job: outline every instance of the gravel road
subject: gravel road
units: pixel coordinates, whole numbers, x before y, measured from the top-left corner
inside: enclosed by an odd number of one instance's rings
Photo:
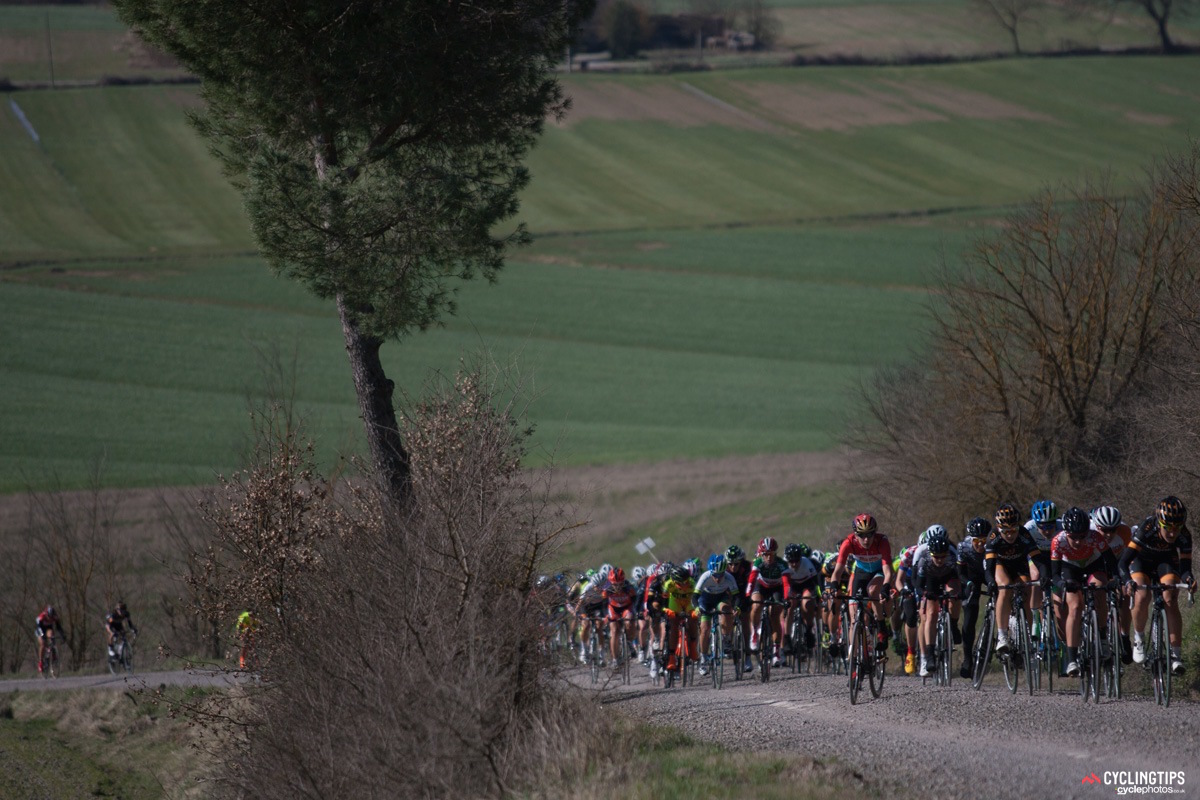
[[[244,682],[245,674],[196,669],[188,670],[137,673],[127,676],[115,676],[107,673],[101,674],[63,677],[56,679],[31,678],[0,681],[0,693],[19,691],[58,691],[87,688],[92,689],[140,690],[155,689],[161,686],[208,687],[230,687]]]
[[[1158,770],[1184,771],[1184,783],[1173,794],[1200,796],[1200,704],[1177,701],[1165,709],[1142,697],[1085,706],[1077,693],[1011,695],[1002,683],[974,690],[968,681],[955,679],[948,689],[922,685],[920,678],[888,674],[880,699],[872,699],[866,686],[857,705],[851,706],[845,677],[800,675],[775,670],[768,685],[752,679],[734,683],[727,669],[725,687],[717,692],[706,677],[684,690],[654,688],[644,668],[635,667],[631,686],[611,685],[601,692],[601,703],[653,723],[678,727],[698,738],[736,749],[798,751],[816,758],[834,758],[862,773],[868,787],[889,798],[1082,798],[1117,796],[1117,786],[1081,782],[1093,773],[1103,781],[1106,772]],[[570,678],[579,685],[590,686],[590,676],[574,669]],[[898,660],[892,657],[887,664],[893,672]]]

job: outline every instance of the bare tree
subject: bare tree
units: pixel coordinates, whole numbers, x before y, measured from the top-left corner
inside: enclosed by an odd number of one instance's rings
[[[973,0],[974,5],[989,19],[999,25],[1008,35],[1011,41],[1014,53],[1021,54],[1020,29],[1034,21],[1036,13],[1045,6],[1044,0]]]
[[[864,486],[884,505],[897,510],[919,506],[924,514],[963,514],[1004,499],[1029,498],[1062,488],[1086,497],[1120,455],[1129,430],[1123,410],[1146,378],[1150,357],[1163,347],[1167,334],[1166,300],[1195,275],[1198,242],[1195,228],[1182,218],[1161,182],[1136,200],[1113,199],[1106,184],[1085,185],[1063,203],[1049,190],[1012,216],[999,234],[977,241],[962,272],[946,275],[932,309],[935,322],[929,350],[920,365],[880,374],[866,390],[870,421],[854,435],[878,470]]]
[[[4,540],[0,556],[0,564],[6,565],[6,572],[0,584],[0,671],[19,672],[30,653],[33,621],[38,611],[39,598],[35,593],[34,555],[25,536],[13,536]],[[33,529],[32,510],[30,505],[25,530],[26,534]]]

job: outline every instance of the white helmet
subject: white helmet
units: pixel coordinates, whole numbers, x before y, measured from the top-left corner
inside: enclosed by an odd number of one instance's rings
[[[929,538],[935,536],[948,536],[946,529],[940,524],[935,523],[929,526],[920,536],[918,540],[918,545],[926,544]]]
[[[1119,510],[1113,506],[1102,506],[1095,509],[1092,514],[1092,519],[1098,527],[1105,528],[1112,528],[1118,526],[1121,522],[1121,515]]]
[[[632,579],[635,584],[639,584],[646,578],[646,571],[644,567],[640,566],[635,566],[632,571]]]
[[[612,573],[613,569],[612,564],[604,563],[598,572],[598,578],[601,583],[608,581]]]

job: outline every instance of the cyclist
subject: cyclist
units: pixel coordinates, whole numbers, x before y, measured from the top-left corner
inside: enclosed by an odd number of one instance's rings
[[[1125,549],[1132,540],[1132,532],[1129,525],[1123,523],[1119,509],[1111,505],[1098,507],[1091,512],[1091,528],[1105,537],[1114,558],[1119,562]],[[1120,602],[1118,611],[1121,645],[1121,658],[1123,663],[1128,664],[1132,662],[1132,653],[1129,629],[1131,618],[1130,608],[1128,602]],[[1128,584],[1128,576],[1121,576],[1124,583]]]
[[[635,566],[630,577],[636,590],[634,606],[634,614],[636,621],[636,634],[634,642],[637,660],[643,664],[647,664],[649,653],[648,644],[649,628],[646,616],[645,598],[646,588],[653,565],[649,569],[641,566]]]
[[[577,605],[576,618],[579,625],[579,636],[580,646],[579,659],[582,664],[587,664],[589,655],[587,647],[594,619],[605,616],[606,601],[603,595],[603,588],[611,571],[611,566],[606,564],[598,571],[589,570],[590,575],[581,590]],[[599,665],[605,665],[602,656]]]
[[[239,640],[239,668],[245,670],[250,659],[253,645],[253,636],[258,627],[258,621],[251,611],[246,610],[239,615],[235,626]]]
[[[757,557],[753,563],[746,591],[752,604],[750,625],[751,629],[749,650],[756,653],[763,646],[772,648],[770,656],[773,666],[777,667],[781,665],[780,643],[784,624],[783,606],[773,606],[771,611],[772,619],[773,640],[769,643],[759,643],[759,631],[765,602],[771,599],[787,603],[790,592],[789,577],[791,572],[778,558],[778,542],[774,537],[766,536],[760,542],[757,549]]]
[[[60,619],[53,605],[47,605],[37,616],[35,620],[35,633],[38,643],[38,670],[40,674],[43,670],[43,665],[45,654],[45,649],[48,644],[48,637],[52,631],[58,633],[61,640],[65,636]]]
[[[920,651],[917,604],[910,585],[910,575],[914,557],[919,545],[910,545],[893,562],[893,569],[896,575],[894,589],[901,594],[901,602],[897,604],[900,618],[899,623],[903,625],[906,648],[904,667],[906,675],[914,675],[917,671],[916,659]],[[917,542],[922,543],[927,536],[923,531]]]
[[[922,643],[920,677],[930,677],[929,665],[931,648],[936,641],[936,621],[941,609],[941,601],[936,598],[944,592],[956,597],[960,592],[956,555],[946,530],[939,525],[940,530],[931,530],[922,552],[912,570],[912,586],[915,596],[922,599]],[[961,635],[957,628],[956,601],[951,600],[951,633],[961,641]]]
[[[959,578],[964,594],[962,604],[963,626],[963,660],[960,666],[960,676],[971,679],[973,673],[975,628],[978,616],[981,588],[987,581],[985,562],[986,543],[993,527],[987,519],[977,516],[968,522],[965,529],[966,537],[959,545],[957,556]]]
[[[670,562],[662,562],[656,566],[654,574],[647,582],[645,601],[651,631],[653,652],[650,659],[650,674],[652,679],[657,676],[663,664],[663,649],[666,638],[667,621],[665,611],[667,604],[667,598],[663,587],[675,569],[675,565]]]
[[[1011,503],[1005,503],[998,508],[995,514],[997,534],[990,539],[985,548],[985,565],[987,582],[990,591],[999,595],[996,603],[997,653],[1005,653],[1008,649],[1008,625],[1012,603],[1012,591],[998,591],[999,587],[1017,584],[1028,584],[1030,577],[1030,561],[1042,554],[1028,532],[1020,526],[1017,509]],[[1043,579],[1049,581],[1048,572]],[[1030,609],[1026,607],[1026,617]]]
[[[1054,580],[1064,585],[1067,607],[1064,634],[1067,653],[1066,675],[1073,678],[1079,674],[1078,651],[1082,635],[1083,585],[1102,586],[1108,582],[1108,576],[1115,573],[1116,564],[1105,537],[1090,528],[1090,521],[1086,513],[1078,507],[1071,507],[1062,517],[1062,531],[1055,536],[1052,543],[1051,557]],[[1107,641],[1107,596],[1100,592],[1094,592],[1098,630],[1103,658],[1111,657]]]
[[[742,621],[743,651],[746,655],[745,662],[743,668],[745,672],[751,672],[752,666],[749,654],[750,626],[750,605],[748,598],[747,588],[752,570],[752,565],[738,545],[732,543],[725,552],[727,564],[727,572],[734,577],[738,586],[738,593],[734,602],[739,611]]]
[[[727,563],[725,555],[713,554],[708,560],[707,565],[708,569],[701,575],[694,588],[695,602],[700,615],[700,640],[699,644],[702,660],[699,670],[701,675],[707,675],[709,663],[709,642],[713,616],[720,614],[719,622],[724,641],[728,643],[732,634],[732,618],[726,612],[731,609],[731,602],[738,594],[737,580],[727,571]]]
[[[1143,589],[1153,581],[1166,585],[1184,582],[1194,589],[1196,582],[1192,574],[1191,559],[1192,542],[1190,532],[1186,525],[1187,509],[1176,496],[1169,496],[1161,500],[1155,512],[1143,521],[1122,556],[1120,570],[1123,575],[1130,575],[1131,588],[1135,591],[1132,619],[1132,657],[1134,662],[1143,663],[1145,659],[1143,632],[1149,612],[1150,592]],[[1172,588],[1162,592],[1166,607],[1170,654],[1170,668],[1173,674],[1182,675],[1186,670],[1181,654],[1181,618],[1177,596],[1178,590]]]
[[[1033,610],[1031,635],[1035,639],[1040,636],[1041,610],[1043,599],[1041,586],[1049,575],[1052,568],[1050,564],[1051,542],[1062,528],[1058,518],[1056,505],[1053,501],[1045,499],[1035,502],[1031,508],[1031,517],[1025,524],[1025,529],[1039,549],[1039,556],[1030,564],[1030,580],[1037,584],[1031,591],[1031,603]],[[1063,617],[1066,609],[1061,602],[1055,606],[1059,631],[1063,631]]]
[[[133,624],[126,605],[121,599],[105,618],[105,625],[108,653],[109,658],[115,658],[114,643],[116,637],[122,634],[126,623],[134,634],[138,633],[137,627]]]
[[[789,614],[800,613],[804,626],[804,646],[810,653],[816,642],[812,626],[817,613],[820,595],[819,580],[820,574],[817,567],[810,558],[812,551],[806,543],[788,544],[784,551],[789,573],[788,580],[789,584],[788,591],[791,606]],[[790,648],[797,648],[797,642],[785,642]],[[789,627],[785,627],[785,634]]]
[[[637,591],[633,583],[627,580],[624,570],[619,567],[614,567],[610,574],[609,580],[602,590],[602,594],[607,606],[606,622],[609,628],[609,643],[613,669],[619,668],[621,658],[628,658],[630,653],[619,653],[619,633],[623,626],[629,643],[633,643],[634,604]]]
[[[676,567],[663,583],[663,593],[666,599],[664,611],[667,621],[667,634],[666,638],[668,653],[666,669],[674,672],[681,666],[675,661],[679,634],[686,636],[685,647],[686,657],[696,661],[696,636],[695,621],[692,614],[692,596],[694,589],[694,582],[685,567]]]
[[[837,658],[842,656],[842,644],[845,632],[840,629],[841,612],[841,600],[837,599],[837,595],[845,595],[847,588],[845,577],[835,582],[832,576],[837,567],[838,557],[837,552],[831,552],[826,555],[821,571],[825,584],[825,625],[827,641],[823,643],[827,648],[831,658]]]
[[[849,595],[856,595],[863,586],[870,599],[871,609],[879,623],[876,646],[877,650],[885,651],[890,637],[888,618],[890,611],[890,586],[894,580],[890,542],[885,535],[878,533],[876,520],[871,514],[863,513],[854,518],[852,531],[842,543],[839,549],[837,563],[832,577],[836,582],[849,569]]]

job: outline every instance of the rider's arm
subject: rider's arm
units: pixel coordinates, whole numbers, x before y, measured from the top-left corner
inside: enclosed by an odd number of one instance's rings
[[[1123,581],[1127,583],[1132,581],[1132,577],[1130,571],[1131,564],[1137,553],[1138,546],[1134,540],[1124,549],[1122,556],[1118,563],[1118,570]]]

